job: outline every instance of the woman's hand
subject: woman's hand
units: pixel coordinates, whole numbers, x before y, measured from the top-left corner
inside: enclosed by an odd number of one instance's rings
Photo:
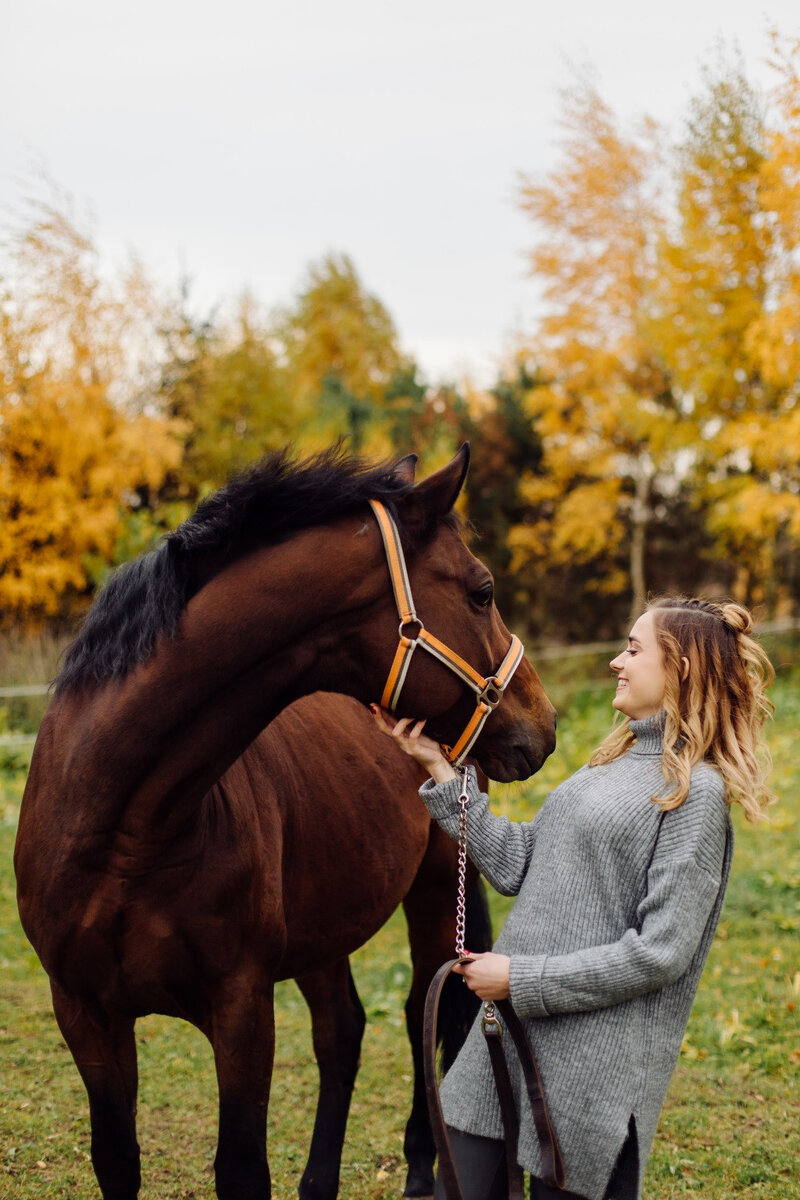
[[[382,733],[392,738],[403,751],[422,765],[438,784],[458,777],[455,771],[445,758],[438,743],[423,734],[425,720],[416,721],[412,718],[403,718],[397,719],[390,713],[371,703],[370,708],[377,726]]]
[[[483,1001],[495,1001],[507,999],[510,994],[510,958],[506,955],[489,952],[474,955],[468,960],[454,967],[453,971],[463,976],[469,988]]]

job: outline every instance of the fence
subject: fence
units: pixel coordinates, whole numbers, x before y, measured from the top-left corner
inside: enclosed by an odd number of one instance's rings
[[[550,645],[534,646],[529,654],[534,662],[560,661],[614,654],[619,651],[621,642],[617,640],[612,642],[599,642],[575,645]],[[0,700],[28,697],[46,696],[51,688],[48,683],[31,684],[0,687]],[[800,632],[800,619],[785,619],[759,624],[755,629],[759,637],[784,634],[795,634]],[[36,733],[11,733],[0,733],[0,748],[29,745],[36,741]],[[585,677],[579,681],[579,690],[591,690],[608,687],[608,678],[602,680]]]

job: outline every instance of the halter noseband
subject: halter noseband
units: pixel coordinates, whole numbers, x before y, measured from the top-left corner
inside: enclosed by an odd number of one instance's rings
[[[523,658],[523,646],[519,638],[513,635],[510,647],[496,673],[486,679],[456,653],[427,631],[415,612],[404,555],[396,523],[381,501],[370,500],[383,540],[396,604],[400,620],[398,645],[381,700],[381,706],[392,712],[396,709],[414,650],[419,645],[453,671],[476,695],[476,709],[454,746],[441,748],[452,765],[459,767],[479,735],[489,715],[499,704],[506,688]]]

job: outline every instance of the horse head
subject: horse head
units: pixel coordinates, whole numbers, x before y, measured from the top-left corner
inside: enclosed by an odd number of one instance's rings
[[[474,718],[478,686],[470,682],[470,673],[492,684],[512,645],[512,635],[501,619],[494,600],[493,578],[486,567],[466,546],[454,508],[469,466],[469,445],[464,444],[451,462],[397,499],[396,506],[402,551],[397,552],[407,562],[408,597],[413,596],[414,621],[401,619],[400,636],[406,643],[428,641],[429,654],[416,653],[400,666],[397,654],[388,673],[390,678],[403,674],[402,686],[394,689],[391,705],[400,716],[426,715],[429,735],[444,744],[455,745]],[[489,686],[492,706],[472,751],[486,774],[500,782],[525,778],[537,770],[555,747],[555,712],[532,665],[523,656],[504,690]],[[368,632],[367,661],[375,664],[392,662],[385,622],[372,622]],[[410,456],[397,463],[396,472],[410,484],[414,476],[415,456]],[[393,690],[384,688],[384,704]]]
[[[405,623],[404,636],[428,648],[445,647],[464,666],[458,675],[431,654],[417,652],[402,668],[403,684],[392,705],[400,714],[427,717],[431,734],[454,746],[475,714],[475,680],[503,698],[481,729],[473,750],[485,773],[498,780],[525,778],[537,769],[555,746],[555,713],[531,664],[521,661],[504,691],[493,679],[519,648],[496,611],[491,573],[466,547],[454,508],[468,468],[469,448],[465,444],[449,464],[414,486],[414,455],[390,467],[366,468],[337,449],[300,464],[283,453],[267,458],[211,496],[156,549],[120,569],[97,598],[56,682],[56,699],[82,712],[93,734],[75,753],[93,756],[99,770],[113,744],[118,780],[137,778],[156,806],[202,794],[275,716],[298,697],[316,691],[348,693],[364,703],[380,700],[397,653],[398,613],[378,513],[392,514],[397,558],[406,561],[416,623]],[[128,803],[125,786],[119,783],[119,805]]]

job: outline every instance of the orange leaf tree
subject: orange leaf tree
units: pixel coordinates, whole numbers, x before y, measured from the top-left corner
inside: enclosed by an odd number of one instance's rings
[[[89,564],[93,555],[110,559],[125,509],[137,503],[137,488],[159,488],[167,470],[178,466],[180,447],[170,423],[148,409],[144,396],[148,383],[140,354],[144,344],[143,299],[150,294],[140,269],[135,264],[114,290],[102,282],[92,241],[62,204],[38,203],[28,221],[9,238],[0,299],[0,620],[27,623],[63,615],[90,585]]]
[[[749,85],[738,62],[723,59],[706,77],[691,104],[683,140],[668,156],[651,124],[627,138],[597,93],[584,83],[566,97],[564,159],[544,182],[525,182],[520,201],[543,235],[531,258],[532,270],[543,282],[546,311],[529,347],[544,385],[531,390],[528,406],[544,450],[537,470],[524,474],[519,488],[528,510],[509,535],[517,570],[582,572],[580,588],[631,599],[635,612],[644,604],[649,568],[662,585],[694,590],[716,579],[751,603],[764,600],[771,609],[800,591],[796,565],[800,546],[800,271],[796,254],[800,238],[799,41],[784,43],[775,35],[773,49],[778,82],[769,111]],[[672,554],[670,571],[657,559],[667,548]],[[683,560],[673,551],[683,541]]]
[[[634,610],[644,603],[646,534],[658,502],[674,491],[677,455],[687,436],[659,356],[648,335],[648,316],[657,266],[656,247],[664,222],[656,196],[663,166],[658,130],[650,122],[628,137],[593,87],[584,82],[564,96],[563,161],[545,181],[524,181],[520,204],[539,226],[541,241],[531,256],[532,273],[543,281],[546,310],[530,348],[543,384],[531,390],[528,407],[542,442],[541,469],[522,478],[521,493],[528,506],[527,518],[509,531],[515,569],[583,568],[583,587],[612,596],[632,590]]]
[[[678,151],[678,219],[662,244],[653,332],[682,407],[698,427],[692,455],[696,503],[702,507],[717,555],[734,566],[737,587],[748,602],[765,601],[772,610],[790,579],[800,542],[800,277],[796,255],[800,225],[797,185],[800,178],[798,41],[783,60],[776,115],[784,120],[771,126],[765,122],[764,105],[737,65],[723,65],[693,102],[686,138]]]

